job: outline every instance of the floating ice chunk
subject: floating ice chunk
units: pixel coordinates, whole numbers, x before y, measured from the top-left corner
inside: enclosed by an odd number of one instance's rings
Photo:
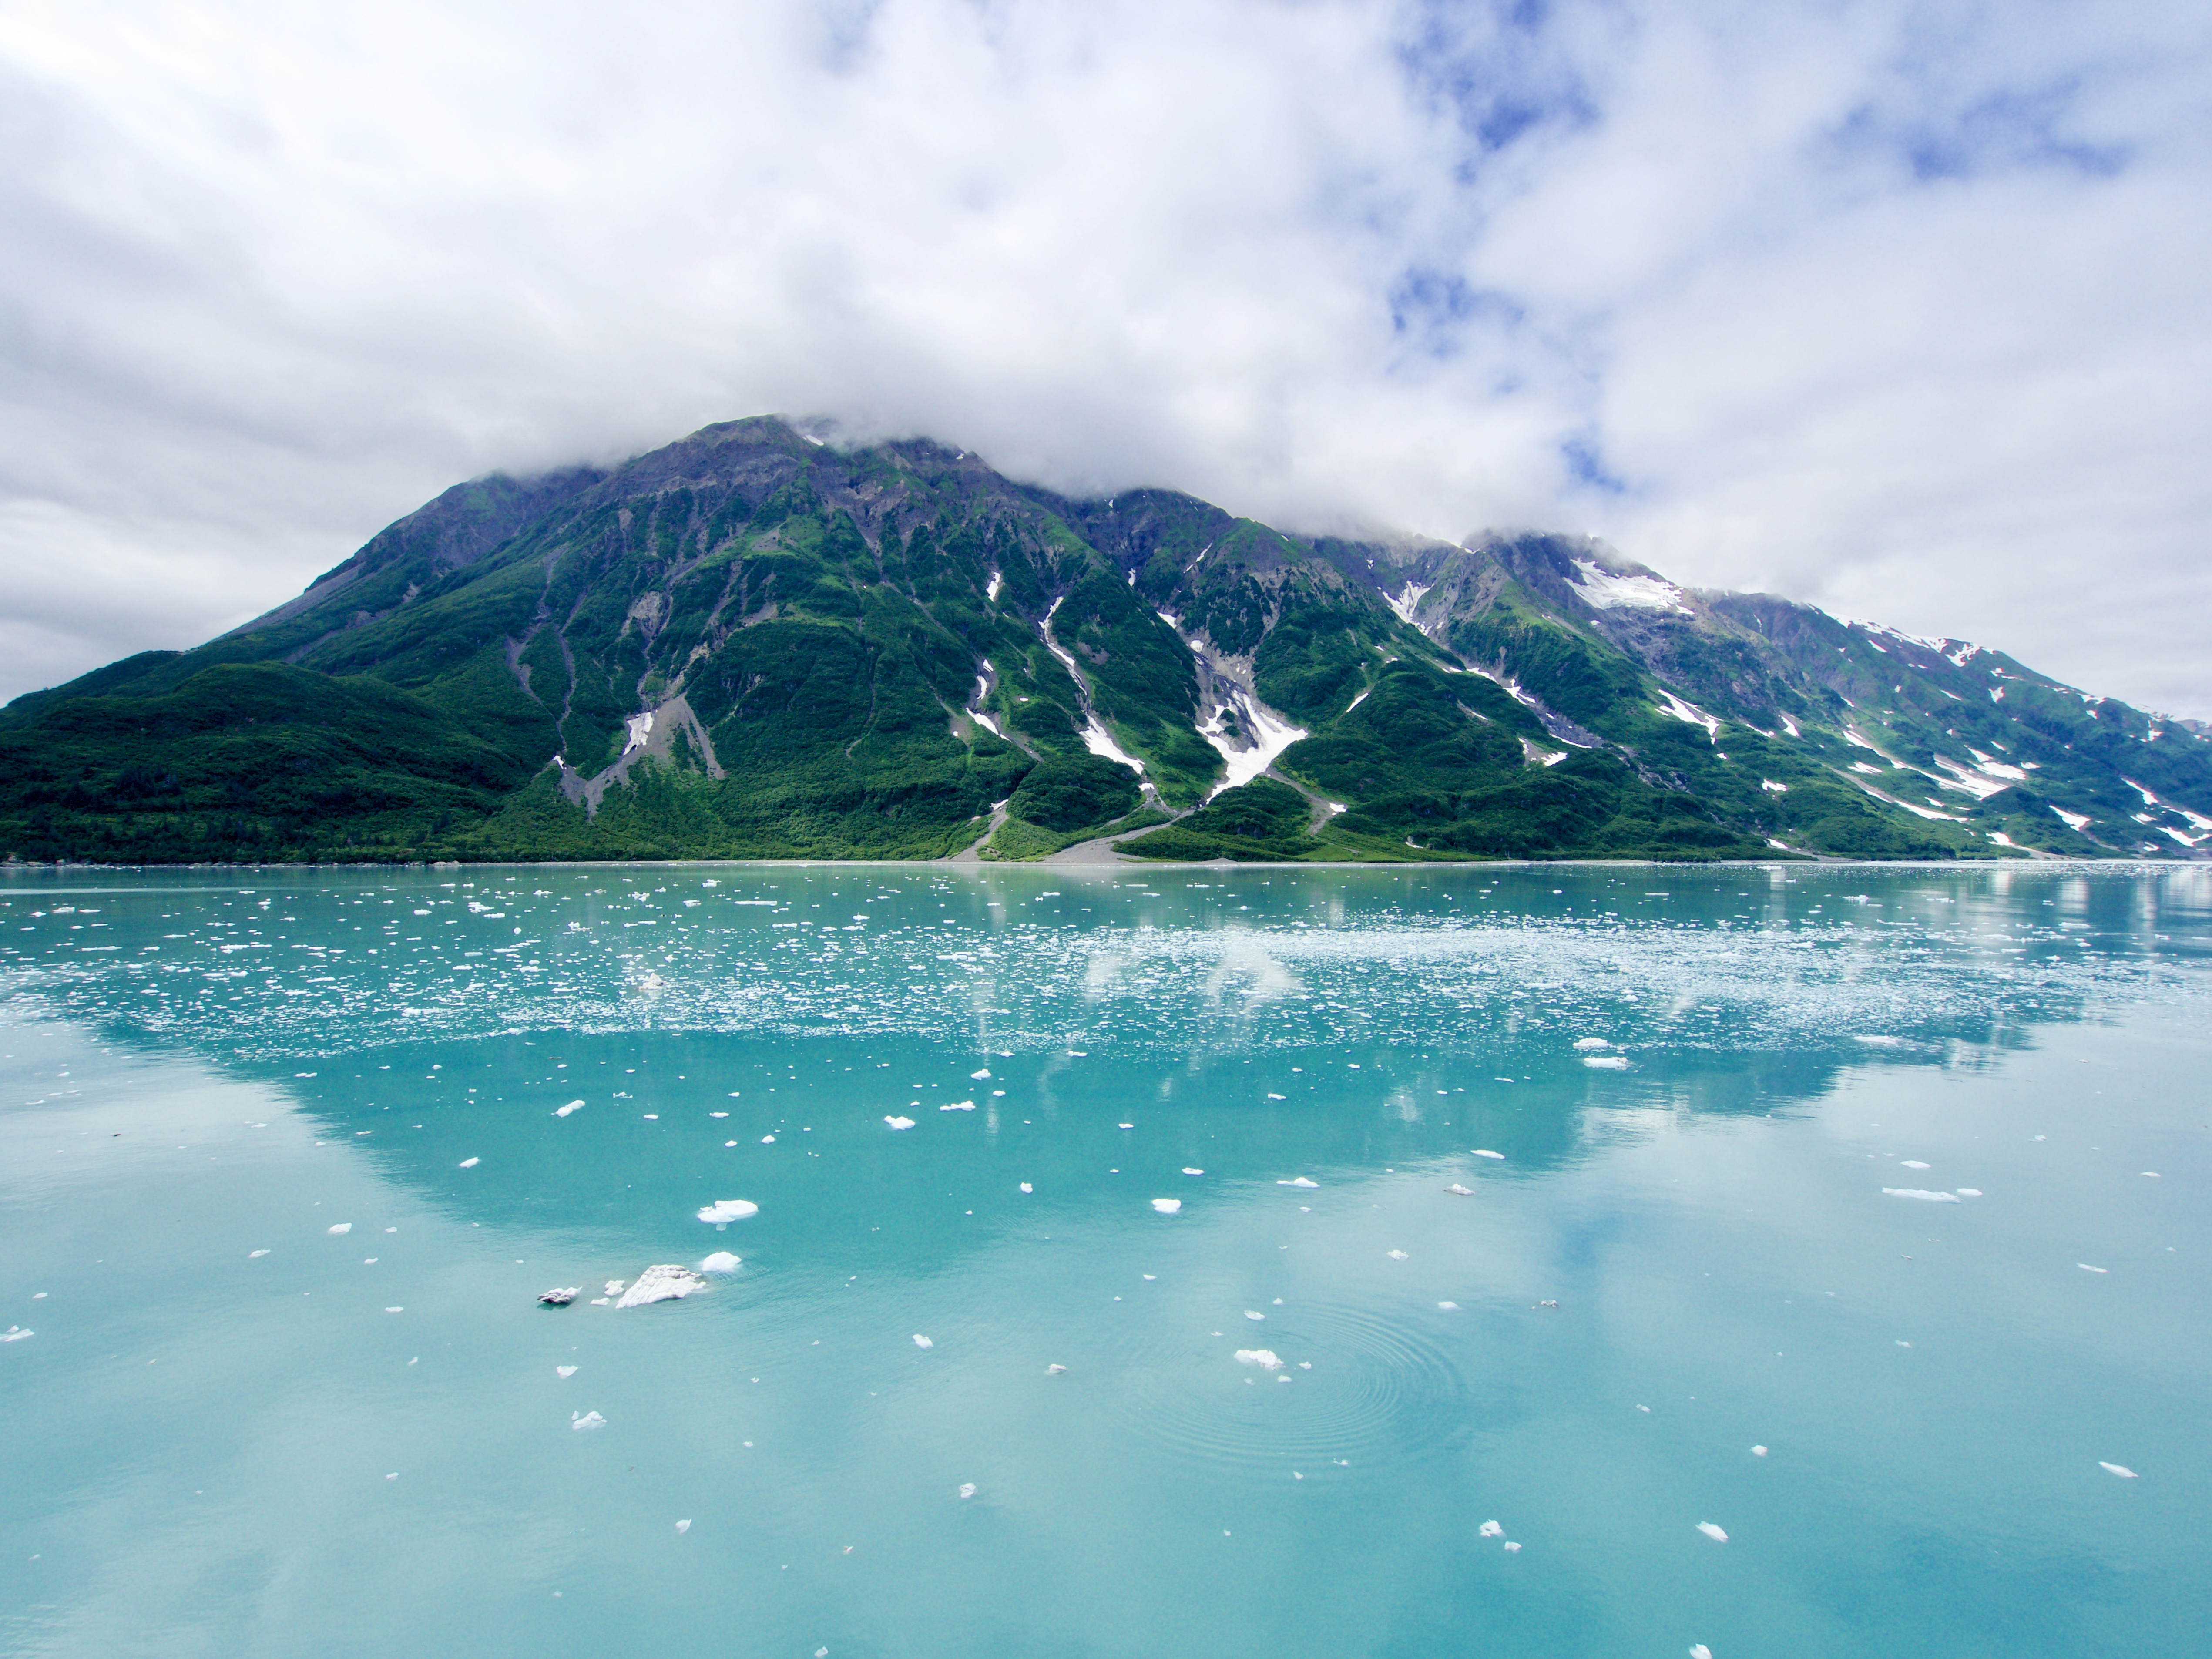
[[[1492,1160],[1503,1161],[1505,1155],[1495,1151],[1485,1149],[1474,1149],[1472,1155]]]
[[[916,1334],[911,1338],[915,1345],[921,1349],[927,1350],[933,1347],[933,1341],[926,1335]]]
[[[1245,1310],[1244,1316],[1250,1321],[1263,1321],[1267,1316],[1262,1312],[1255,1310]]]
[[[1182,1200],[1169,1198],[1156,1198],[1151,1200],[1152,1208],[1163,1215],[1174,1215],[1179,1213],[1182,1206]]]
[[[1959,1197],[1965,1198],[1978,1198],[1984,1194],[1981,1189],[1965,1188],[1955,1189]]]
[[[1626,1056],[1592,1055],[1585,1057],[1583,1063],[1588,1067],[1598,1069],[1624,1070],[1628,1068],[1630,1062]]]
[[[553,1115],[564,1118],[582,1109],[586,1103],[580,1099],[567,1103],[554,1109]]]
[[[727,1251],[717,1251],[706,1257],[700,1265],[702,1272],[718,1273],[729,1273],[736,1272],[741,1264],[741,1258]]]
[[[540,1305],[554,1307],[564,1307],[571,1304],[580,1291],[580,1287],[555,1287],[540,1293],[538,1301]]]
[[[2047,1135],[2039,1134],[2031,1139],[2036,1142],[2042,1142],[2047,1140]]]
[[[620,1279],[613,1279],[605,1282],[605,1295],[610,1297],[620,1295],[627,1281]]]
[[[343,1236],[350,1232],[353,1223],[333,1224],[325,1230],[330,1236]]]
[[[1019,1184],[1019,1191],[1025,1195],[1032,1194],[1033,1187],[1031,1182],[1024,1182]]]
[[[1206,1172],[1201,1169],[1186,1166],[1181,1170],[1186,1176],[1203,1176]]]
[[[2141,1171],[2142,1176],[2147,1178],[2162,1178],[2159,1171]]]
[[[2082,1270],[2094,1273],[2101,1274],[2108,1274],[2109,1269],[2103,1267],[2084,1263],[2077,1263],[2077,1267]]]
[[[0,1333],[0,1341],[12,1342],[27,1339],[34,1335],[35,1331],[21,1328],[11,1324],[5,1333]]]
[[[975,1111],[975,1103],[971,1099],[943,1104],[939,1107],[940,1111]]]
[[[915,1120],[901,1115],[886,1115],[883,1120],[889,1127],[895,1131],[902,1131],[915,1127]]]
[[[1940,1203],[1955,1203],[1960,1201],[1958,1195],[1950,1192],[1920,1189],[1885,1188],[1881,1190],[1886,1195]]]
[[[1645,1405],[1638,1403],[1635,1407],[1639,1413],[1650,1414],[1651,1408]]]
[[[617,1309],[630,1309],[668,1299],[679,1299],[706,1286],[705,1281],[687,1268],[677,1264],[655,1264],[648,1267],[616,1303]]]
[[[458,1167],[465,1170],[477,1167],[480,1162],[480,1158],[472,1156],[469,1158],[461,1162]]]
[[[675,1523],[675,1529],[679,1535],[688,1533],[692,1522],[689,1518],[678,1520]]]
[[[248,1253],[248,1259],[257,1259],[270,1254],[270,1250],[266,1249],[258,1249]]]
[[[762,1136],[760,1144],[768,1145],[775,1144],[775,1138],[773,1134]]]
[[[578,1368],[576,1364],[556,1364],[556,1376],[564,1380],[575,1373]]]
[[[605,1427],[607,1420],[599,1413],[593,1410],[580,1414],[572,1413],[572,1430],[578,1431],[597,1430]]]
[[[1918,1170],[1924,1170],[1933,1167],[1929,1164],[1921,1160],[1908,1159],[1901,1161],[1901,1167]]]
[[[1448,1185],[1444,1191],[1457,1195],[1474,1195],[1474,1190],[1455,1182]]]
[[[1504,1553],[1520,1553],[1522,1545],[1516,1541],[1508,1540],[1503,1544],[1502,1548]]]
[[[1449,1311],[1460,1311],[1459,1304],[1453,1301],[1445,1300],[1437,1302],[1437,1306],[1439,1310]]]
[[[1764,1445],[1755,1445],[1750,1449],[1753,1455],[1762,1458],[1767,1456],[1769,1449]]]
[[[1064,1375],[1067,1369],[1066,1365],[1054,1363],[1048,1364],[1045,1370],[1045,1374],[1048,1376]]]
[[[969,1073],[971,1080],[988,1080],[994,1075],[987,1066]]]
[[[758,1206],[755,1203],[742,1200],[718,1200],[697,1212],[698,1220],[721,1227],[734,1220],[748,1218],[758,1213]]]
[[[1706,1644],[1700,1643],[1692,1644],[1688,1650],[1689,1659],[1712,1659],[1711,1650]]]
[[[1283,1363],[1276,1354],[1270,1350],[1262,1348],[1235,1351],[1234,1358],[1237,1364],[1255,1366],[1272,1372],[1282,1369]]]
[[[2116,1477],[2130,1480],[2139,1478],[2136,1472],[2122,1465],[2100,1460],[2099,1466]]]
[[[1484,1538],[1502,1537],[1504,1531],[1502,1524],[1493,1519],[1484,1521],[1479,1528],[1479,1536]]]
[[[1389,1258],[1396,1261],[1404,1261],[1409,1259],[1407,1253],[1401,1249],[1394,1249],[1386,1253]]]
[[[1600,1037],[1589,1036],[1577,1040],[1573,1046],[1577,1052],[1588,1053],[1603,1050],[1612,1046],[1608,1040]]]
[[[1727,1533],[1717,1524],[1708,1522],[1697,1522],[1697,1529],[1714,1541],[1725,1543],[1729,1540]]]
[[[1267,1095],[1267,1098],[1272,1101],[1280,1101],[1286,1100],[1286,1096],[1279,1093],[1270,1091]]]
[[[973,1498],[978,1488],[974,1482],[963,1483],[959,1486],[957,1495],[963,1500]]]
[[[1117,1128],[1123,1130],[1131,1130],[1134,1127],[1133,1123],[1124,1122],[1117,1124]]]
[[[1302,1176],[1290,1180],[1279,1181],[1277,1184],[1280,1186],[1303,1189],[1316,1189],[1319,1183]]]

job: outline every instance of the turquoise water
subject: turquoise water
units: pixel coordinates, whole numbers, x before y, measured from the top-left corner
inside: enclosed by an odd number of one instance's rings
[[[9,1478],[0,1497],[0,1650],[21,1655],[2173,1655],[2201,1647],[2212,1492],[2207,1284],[2212,870],[1238,870],[637,866],[474,871],[11,874],[0,887],[0,1328]],[[592,1306],[608,1283],[725,1250],[742,1262],[682,1301]],[[759,1210],[719,1230],[697,1212],[738,1198]]]

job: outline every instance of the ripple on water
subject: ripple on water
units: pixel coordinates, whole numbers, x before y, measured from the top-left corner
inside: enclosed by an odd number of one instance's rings
[[[1133,1435],[1208,1465],[1232,1469],[1298,1462],[1317,1469],[1341,1459],[1368,1472],[1469,1438],[1476,1425],[1474,1394],[1458,1367],[1415,1319],[1337,1302],[1269,1310],[1266,1344],[1283,1358],[1285,1369],[1274,1374],[1234,1360],[1236,1348],[1252,1339],[1242,1319],[1222,1323],[1223,1336],[1182,1340],[1165,1334],[1128,1355],[1121,1386],[1110,1391],[1111,1413]]]

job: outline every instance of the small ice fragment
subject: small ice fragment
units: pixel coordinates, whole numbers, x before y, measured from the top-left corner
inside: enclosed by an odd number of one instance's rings
[[[1134,1127],[1133,1123],[1124,1122],[1117,1124],[1117,1127],[1121,1130],[1131,1130]]]
[[[692,1522],[689,1518],[678,1520],[675,1524],[675,1529],[679,1535],[688,1533]]]
[[[1712,1659],[1711,1650],[1706,1644],[1700,1643],[1692,1644],[1688,1650],[1689,1659]]]
[[[1181,1171],[1188,1176],[1203,1176],[1205,1172],[1202,1169],[1186,1166]]]
[[[1626,1056],[1612,1055],[1590,1055],[1585,1057],[1583,1062],[1586,1067],[1599,1069],[1624,1070],[1629,1068],[1630,1061]]]
[[[1593,1036],[1578,1039],[1573,1046],[1577,1052],[1589,1053],[1601,1050],[1612,1046],[1607,1039]]]
[[[580,1287],[571,1286],[550,1289],[541,1293],[538,1298],[538,1304],[552,1307],[563,1307],[570,1305],[580,1292]]]
[[[1055,1376],[1064,1374],[1067,1369],[1065,1365],[1054,1363],[1048,1364],[1045,1369],[1045,1374],[1048,1376]]]
[[[1764,1445],[1755,1445],[1750,1449],[1753,1455],[1763,1458],[1768,1455],[1768,1448]]]
[[[940,1106],[939,1111],[974,1111],[975,1108],[975,1101],[971,1099],[946,1103]]]
[[[1277,1092],[1268,1091],[1266,1097],[1272,1101],[1281,1101],[1286,1099],[1286,1096]]]
[[[1921,1160],[1907,1159],[1901,1161],[1901,1167],[1918,1170],[1923,1170],[1933,1167],[1929,1164]]]
[[[575,1364],[556,1364],[556,1376],[563,1380],[574,1375],[578,1368]]]
[[[2046,1141],[2047,1136],[2039,1134],[2032,1138],[2033,1141],[2039,1142]]]
[[[567,1103],[555,1109],[553,1115],[558,1117],[566,1117],[582,1109],[586,1103],[580,1099]]]
[[[1508,1540],[1503,1544],[1502,1548],[1504,1553],[1519,1553],[1522,1547],[1518,1541]]]
[[[1958,1195],[1950,1192],[1920,1189],[1883,1188],[1884,1195],[1940,1203],[1955,1203],[1960,1201]]]
[[[760,1144],[768,1145],[774,1144],[775,1139],[773,1134],[762,1136]]]
[[[702,1272],[718,1273],[728,1273],[736,1272],[741,1264],[741,1258],[727,1251],[717,1251],[708,1255],[700,1265]]]
[[[726,1149],[733,1148],[738,1144],[735,1139],[725,1140],[724,1146]]]
[[[627,1281],[620,1279],[605,1281],[605,1294],[610,1297],[621,1294]]]
[[[465,1170],[477,1167],[480,1162],[479,1157],[472,1157],[461,1162],[458,1167]]]
[[[2106,1267],[2097,1267],[2084,1263],[2077,1263],[2077,1267],[2081,1270],[2099,1274],[2105,1274],[2110,1271]]]
[[[2130,1480],[2139,1478],[2136,1472],[2122,1465],[2100,1460],[2100,1467],[2117,1477]]]
[[[1897,1340],[1894,1345],[1903,1348],[1910,1349],[1912,1345],[1908,1340]]]
[[[927,1350],[933,1346],[933,1340],[925,1335],[917,1334],[911,1338],[914,1343],[918,1348]]]
[[[1635,1408],[1640,1413],[1650,1414],[1651,1408],[1646,1405],[1638,1404]]]
[[[1152,1207],[1157,1212],[1164,1215],[1174,1215],[1179,1213],[1182,1203],[1179,1199],[1164,1198],[1156,1198],[1151,1200]]]
[[[631,1309],[668,1299],[679,1299],[706,1287],[705,1281],[684,1267],[674,1264],[655,1264],[648,1267],[616,1303],[617,1309]]]
[[[1474,1195],[1474,1190],[1462,1184],[1455,1182],[1449,1185],[1444,1190],[1455,1195],[1469,1196]]]
[[[1720,1526],[1709,1522],[1701,1522],[1697,1524],[1697,1529],[1715,1541],[1724,1543],[1729,1541],[1727,1534]]]
[[[988,1080],[993,1076],[992,1073],[986,1067],[970,1073],[970,1080]]]
[[[958,1489],[958,1497],[963,1500],[972,1498],[975,1494],[977,1488],[974,1482],[962,1484]]]
[[[350,1232],[352,1224],[349,1222],[332,1224],[325,1230],[330,1236],[342,1236]]]
[[[1479,1528],[1479,1536],[1485,1538],[1502,1537],[1504,1531],[1503,1525],[1494,1519],[1484,1521]]]
[[[384,1310],[388,1314],[396,1314],[404,1312],[404,1306],[386,1306]]]
[[[258,1249],[249,1252],[248,1259],[257,1259],[269,1254],[270,1250],[266,1249]]]
[[[1300,1176],[1286,1181],[1279,1181],[1277,1184],[1280,1186],[1309,1190],[1317,1188],[1319,1183],[1304,1176]]]
[[[1956,1190],[1959,1196],[1962,1198],[1977,1198],[1984,1195],[1982,1189],[1962,1188]]]
[[[2143,1177],[2149,1178],[2161,1178],[2160,1172],[2145,1170],[2141,1172]]]
[[[1437,1306],[1439,1310],[1447,1311],[1460,1311],[1459,1304],[1453,1301],[1445,1300],[1437,1302]]]
[[[1409,1259],[1407,1253],[1401,1249],[1394,1249],[1386,1253],[1389,1258],[1396,1261],[1404,1261]]]
[[[723,1200],[701,1209],[696,1215],[700,1221],[720,1226],[726,1225],[731,1221],[750,1218],[758,1213],[758,1205],[744,1200]]]
[[[1261,1312],[1255,1310],[1246,1310],[1244,1316],[1250,1321],[1264,1321],[1267,1316]]]
[[[606,1419],[599,1413],[594,1410],[580,1414],[572,1413],[572,1430],[578,1431],[595,1430],[605,1427]]]
[[[1488,1159],[1504,1161],[1504,1154],[1495,1151],[1485,1149],[1474,1149],[1472,1155]]]
[[[1236,1350],[1234,1358],[1237,1364],[1256,1366],[1271,1372],[1281,1369],[1283,1363],[1271,1350],[1262,1349]]]
[[[901,1131],[911,1128],[915,1126],[915,1120],[901,1115],[886,1115],[883,1120],[887,1126],[895,1131]]]
[[[1019,1183],[1019,1191],[1024,1194],[1030,1194],[1033,1191],[1032,1183],[1025,1182]]]
[[[708,1115],[712,1119],[726,1119],[729,1116],[729,1113],[726,1111],[712,1111]]]
[[[5,1333],[0,1333],[0,1341],[13,1342],[30,1338],[36,1333],[33,1330],[18,1327],[11,1324]]]

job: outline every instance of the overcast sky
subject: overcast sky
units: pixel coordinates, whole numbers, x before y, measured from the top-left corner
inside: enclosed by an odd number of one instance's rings
[[[465,476],[637,453],[714,420],[764,411],[833,415],[860,434],[932,434],[1062,489],[1173,485],[1293,529],[1389,524],[1456,539],[1486,526],[1592,531],[1682,582],[1777,591],[1909,630],[1983,641],[2082,686],[2175,714],[2212,715],[2212,8],[2203,0],[1386,3],[1352,0],[759,0],[726,3],[53,4],[0,3],[0,696],[57,682],[133,649],[191,645],[295,592],[390,520]]]

